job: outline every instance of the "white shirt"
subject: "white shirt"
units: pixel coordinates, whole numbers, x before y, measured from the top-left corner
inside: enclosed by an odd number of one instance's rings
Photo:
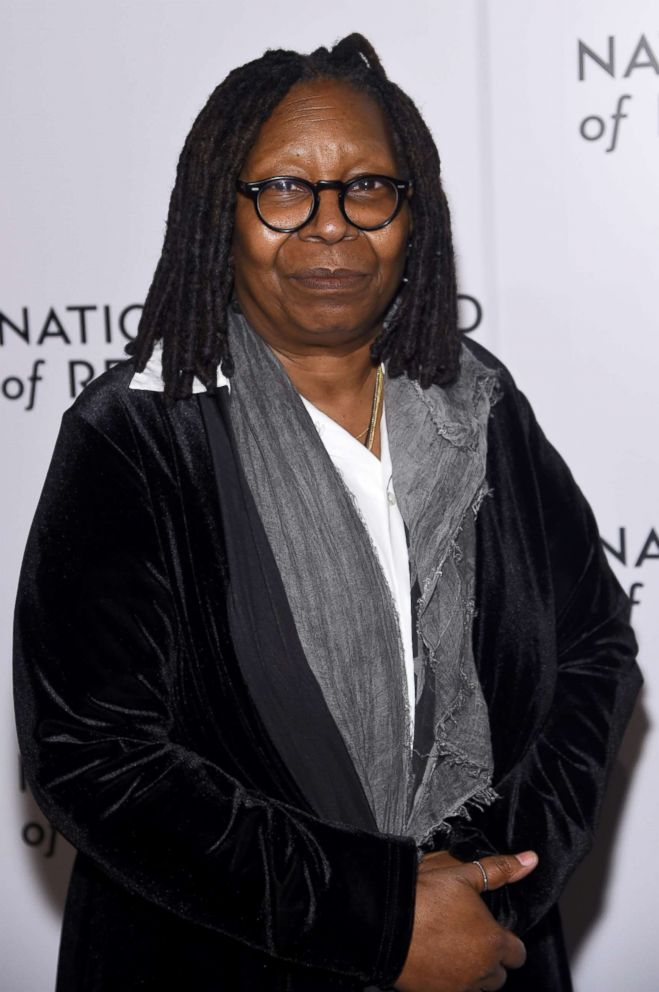
[[[386,411],[383,403],[380,428],[381,456],[380,460],[352,435],[300,394],[302,400],[330,457],[355,499],[358,510],[370,536],[389,587],[398,615],[404,657],[409,705],[410,741],[414,732],[415,692],[412,638],[411,598],[408,550],[403,520],[398,508],[392,482],[392,469],[386,424]],[[129,388],[157,391],[164,390],[161,375],[162,343],[158,340],[144,370],[133,375]],[[230,387],[230,381],[217,367],[217,385]],[[193,393],[206,391],[203,383],[195,376],[192,386]]]
[[[381,460],[335,421],[302,396],[301,397],[332,460],[355,499],[360,514],[370,536],[389,587],[398,615],[404,657],[409,705],[410,740],[413,740],[415,703],[414,665],[412,639],[411,594],[408,549],[404,525],[393,488],[392,469],[386,424],[386,409],[383,401],[380,429]]]

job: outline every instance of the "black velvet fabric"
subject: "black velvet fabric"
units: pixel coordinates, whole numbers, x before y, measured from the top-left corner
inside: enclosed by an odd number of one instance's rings
[[[225,387],[212,397],[203,395],[199,398],[211,450],[224,528],[226,556],[231,580],[227,593],[230,631],[239,662],[252,697],[262,717],[269,737],[313,810],[323,818],[378,832],[375,817],[347,748],[305,656],[288,603],[283,582],[238,455],[228,407],[228,391]]]
[[[408,838],[378,835],[341,739],[309,677],[276,571],[235,457],[224,390],[216,398],[199,394],[167,411],[161,393],[128,389],[134,366],[129,358],[93,381],[65,414],[22,561],[15,615],[15,695],[17,727],[28,780],[45,815],[78,848],[63,921],[57,992],[108,992],[181,987],[197,992],[351,990],[391,984],[405,961],[413,921],[417,850]],[[525,399],[502,369],[503,394],[490,418],[488,480],[494,491],[477,516],[479,558],[474,654],[490,713],[497,788],[503,799],[454,829],[450,848],[460,857],[534,847],[541,865],[526,881],[487,896],[495,916],[524,936],[529,957],[507,986],[528,992],[568,992],[570,983],[556,905],[566,880],[591,843],[610,766],[640,684],[626,598],[606,563],[591,511],[559,456],[544,438]],[[470,342],[482,362],[499,366],[490,353]]]

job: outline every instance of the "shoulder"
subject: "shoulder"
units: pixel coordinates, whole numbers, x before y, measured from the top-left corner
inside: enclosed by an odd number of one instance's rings
[[[497,374],[497,388],[492,398],[493,414],[490,425],[492,431],[518,426],[526,435],[535,422],[533,411],[527,398],[516,382],[508,367],[492,352],[469,336],[464,336],[462,342],[464,351],[483,365],[487,369]]]
[[[87,436],[101,438],[129,457],[133,456],[137,437],[149,432],[148,425],[161,419],[164,402],[162,393],[131,389],[130,384],[135,375],[135,362],[133,357],[127,357],[118,362],[92,380],[65,411],[62,420],[63,426],[78,431],[84,431]]]
[[[93,419],[95,414],[108,407],[121,404],[127,399],[131,380],[135,374],[135,365],[133,357],[128,357],[116,363],[93,379],[76,397],[66,412],[71,412],[86,419]]]
[[[464,335],[462,339],[463,349],[487,368],[497,372],[499,380],[502,386],[508,387],[517,390],[512,375],[506,365],[496,356],[484,346],[467,335]]]

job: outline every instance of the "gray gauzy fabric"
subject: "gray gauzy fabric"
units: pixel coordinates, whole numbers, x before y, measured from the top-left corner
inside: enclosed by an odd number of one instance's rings
[[[241,460],[284,584],[303,649],[353,761],[381,832],[413,836],[420,847],[449,817],[468,814],[468,803],[484,805],[497,798],[491,787],[492,755],[487,712],[474,666],[471,644],[474,604],[475,516],[487,488],[485,473],[487,424],[496,376],[463,348],[460,376],[454,385],[423,390],[405,376],[393,379],[385,375],[384,392],[395,492],[408,532],[412,584],[418,583],[415,669],[417,726],[412,756],[404,658],[397,611],[377,554],[352,496],[328,454],[299,395],[275,353],[239,312],[230,311],[229,341],[235,367],[230,396],[231,418]]]

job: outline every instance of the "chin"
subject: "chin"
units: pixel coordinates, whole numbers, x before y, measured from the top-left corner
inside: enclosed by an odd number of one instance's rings
[[[375,336],[377,329],[374,321],[351,321],[346,319],[342,321],[326,322],[312,324],[305,322],[304,331],[308,337],[324,341],[332,340],[334,344],[348,343]]]
[[[362,336],[369,331],[375,331],[381,319],[382,309],[365,311],[361,309],[356,312],[351,308],[337,305],[328,312],[328,307],[323,307],[322,311],[315,313],[312,308],[307,308],[303,314],[296,315],[295,320],[299,327],[312,336],[325,336],[332,335],[351,339]]]

